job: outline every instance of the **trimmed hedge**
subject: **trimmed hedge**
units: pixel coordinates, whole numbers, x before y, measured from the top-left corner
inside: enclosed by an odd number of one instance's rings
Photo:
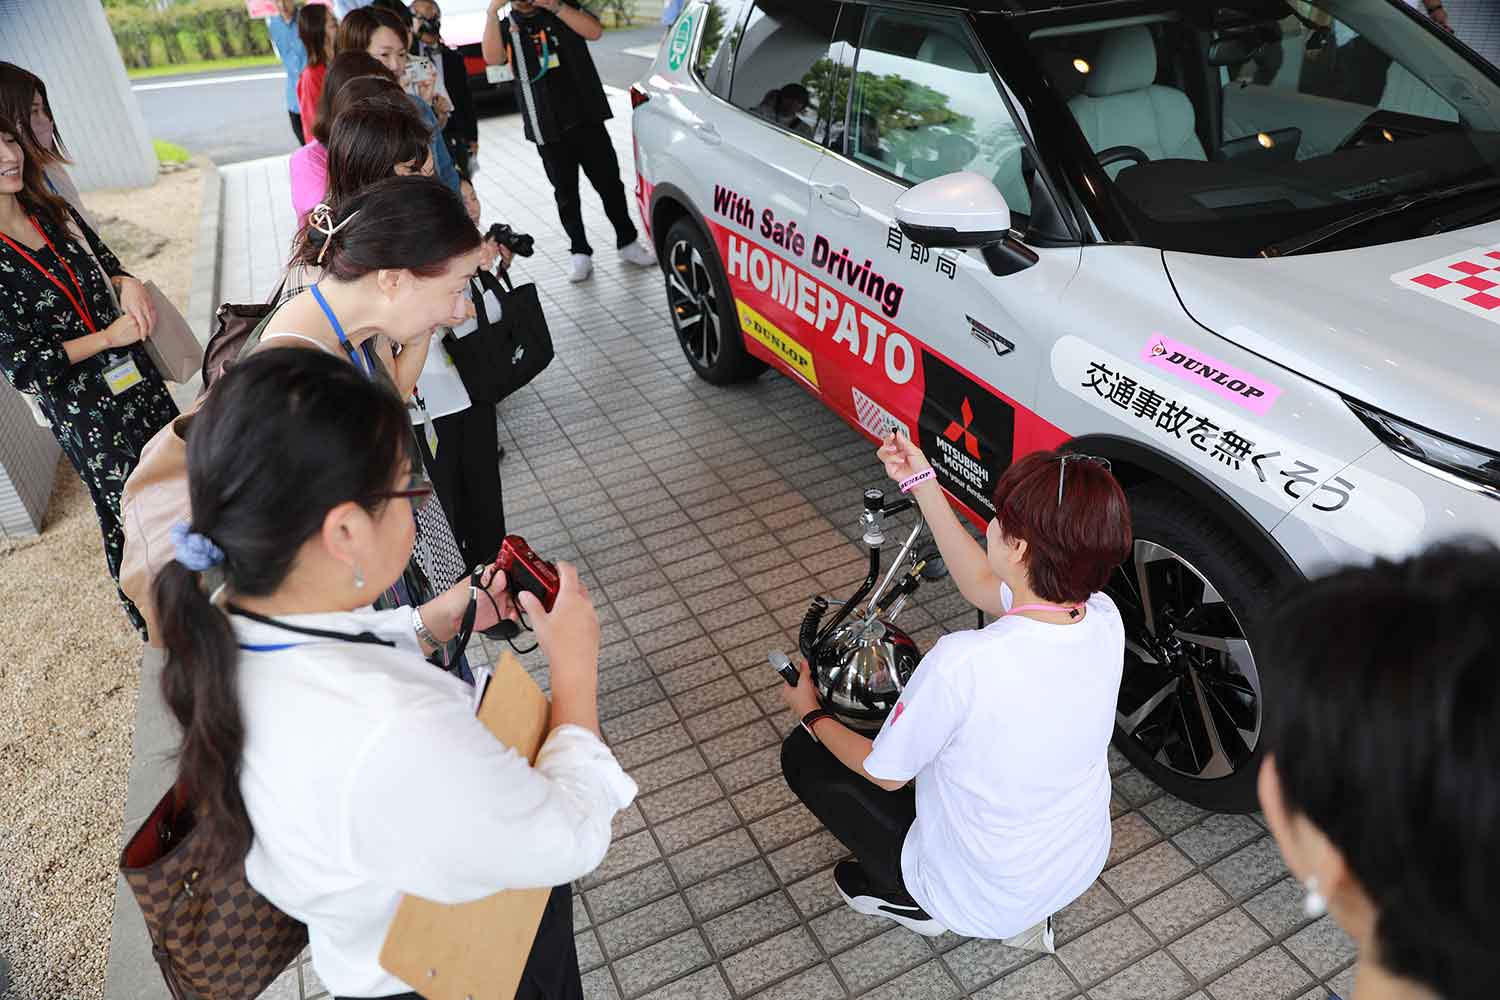
[[[181,0],[163,9],[115,6],[106,8],[106,14],[125,65],[129,68],[155,67],[222,58],[272,54],[273,49],[263,21],[247,17],[244,0]]]

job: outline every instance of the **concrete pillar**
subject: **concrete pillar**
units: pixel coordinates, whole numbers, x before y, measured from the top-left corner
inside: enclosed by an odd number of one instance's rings
[[[157,164],[139,107],[130,89],[122,61],[99,0],[0,0],[0,60],[16,63],[44,79],[61,134],[75,161],[69,172],[81,190],[141,186],[152,183],[157,173]]]

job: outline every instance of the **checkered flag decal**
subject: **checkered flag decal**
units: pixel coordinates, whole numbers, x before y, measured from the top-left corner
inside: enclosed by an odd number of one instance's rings
[[[1470,314],[1500,324],[1500,246],[1488,246],[1441,258],[1394,275],[1391,279],[1398,287],[1436,299]]]
[[[261,994],[308,945],[307,927],[281,911],[248,884],[242,861],[213,870],[187,807],[178,807],[176,789],[170,791],[128,843],[120,868],[140,907],[153,944],[153,955],[175,1000],[251,1000]]]

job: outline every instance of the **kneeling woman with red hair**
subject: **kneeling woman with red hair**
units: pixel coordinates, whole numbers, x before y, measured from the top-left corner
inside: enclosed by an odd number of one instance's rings
[[[925,936],[951,932],[1053,951],[1051,916],[1083,893],[1101,873],[1110,848],[1110,777],[1107,758],[1123,664],[1124,632],[1119,612],[1102,588],[1130,550],[1131,531],[1126,497],[1103,459],[1047,451],[1028,455],[1004,472],[994,494],[995,512],[982,549],[960,523],[937,482],[930,476],[911,490],[963,597],[996,620],[986,628],[945,634],[923,659],[873,742],[821,711],[804,662],[800,684],[783,688],[783,698],[803,722],[783,742],[782,767],[791,789],[856,856],[833,870],[838,891],[855,911],[890,918]],[[877,453],[892,479],[903,482],[931,468],[922,452],[907,437],[888,436]]]

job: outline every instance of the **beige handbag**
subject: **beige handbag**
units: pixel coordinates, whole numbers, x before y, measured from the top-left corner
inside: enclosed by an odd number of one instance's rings
[[[156,319],[152,333],[144,342],[144,346],[153,363],[165,379],[183,384],[199,373],[203,359],[203,349],[192,329],[181,313],[151,280],[146,280],[144,285],[151,298]]]
[[[135,468],[124,484],[120,501],[120,514],[124,543],[119,572],[119,587],[135,604],[145,619],[150,644],[160,647],[153,591],[156,574],[176,556],[170,535],[173,524],[191,519],[186,460],[186,436],[192,419],[202,402],[201,396],[189,410],[159,430],[142,450]]]

